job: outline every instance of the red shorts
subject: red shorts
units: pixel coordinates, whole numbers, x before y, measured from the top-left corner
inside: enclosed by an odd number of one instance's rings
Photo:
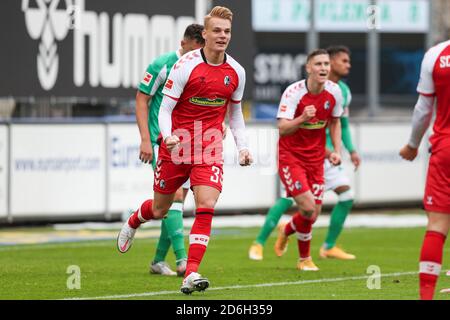
[[[424,207],[426,211],[431,212],[447,213],[450,214],[450,165],[449,161],[450,157],[450,148],[440,148],[437,152],[433,153],[430,158],[423,201]]]
[[[319,166],[305,167],[298,163],[288,164],[279,163],[279,174],[282,182],[286,189],[287,197],[294,197],[307,191],[312,190],[316,204],[322,204],[324,189],[324,170],[323,163]]]
[[[175,193],[177,189],[181,187],[186,180],[190,178],[190,185],[191,187],[198,185],[210,186],[215,188],[220,192],[222,191],[223,177],[223,164],[175,164],[171,161],[163,160],[158,160],[154,173],[154,191],[164,194],[170,194]]]

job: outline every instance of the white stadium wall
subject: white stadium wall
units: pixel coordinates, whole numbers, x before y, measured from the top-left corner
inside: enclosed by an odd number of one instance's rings
[[[141,164],[138,158],[140,140],[137,127],[134,123],[63,124],[13,124],[0,126],[0,220],[9,217],[26,219],[97,215],[108,217],[128,209],[134,209],[144,200],[152,197],[153,172],[149,164]],[[398,151],[408,138],[411,126],[407,123],[361,123],[352,125],[354,141],[363,161],[358,171],[354,171],[347,152],[343,154],[344,167],[355,190],[355,202],[359,204],[389,204],[408,201],[416,202],[422,199],[428,156],[424,142],[418,160],[411,163],[400,159]],[[278,132],[272,124],[249,124],[247,128],[251,151],[254,158],[254,166],[241,168],[237,163],[237,153],[232,135],[229,129],[224,146],[224,174],[223,191],[217,205],[217,210],[249,210],[270,207],[280,193],[276,159]],[[189,193],[184,209],[190,213],[194,208],[193,195]],[[332,204],[338,198],[331,192],[326,192],[323,204]],[[8,140],[12,143],[8,149]]]

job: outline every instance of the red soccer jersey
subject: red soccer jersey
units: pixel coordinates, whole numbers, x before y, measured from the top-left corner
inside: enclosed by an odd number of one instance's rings
[[[450,39],[433,47],[427,51],[422,62],[420,78],[417,90],[420,94],[427,96],[436,96],[436,116],[433,128],[433,134],[430,139],[434,151],[440,148],[450,146]]]
[[[207,62],[202,49],[198,49],[190,52],[181,57],[171,70],[163,90],[164,94],[178,101],[172,113],[172,133],[180,137],[182,149],[186,153],[182,157],[184,163],[204,163],[209,161],[204,158],[212,154],[213,158],[222,160],[222,125],[230,102],[237,103],[241,101],[245,85],[245,69],[229,55],[225,55],[224,62],[218,65],[212,65]],[[163,142],[160,151],[160,159],[171,160],[171,155]],[[190,150],[187,149],[190,144]]]
[[[282,118],[291,120],[299,116],[303,113],[305,107],[309,105],[314,105],[316,109],[316,117],[303,124],[300,128],[291,135],[283,136],[279,138],[279,159],[280,163],[289,163],[293,161],[300,160],[302,163],[316,165],[323,165],[325,154],[326,132],[326,127],[330,118],[335,117],[339,117],[343,114],[342,101],[342,95],[338,85],[330,81],[327,81],[323,91],[316,95],[311,94],[307,89],[306,80],[301,80],[290,85],[283,94],[280,103],[277,118]]]

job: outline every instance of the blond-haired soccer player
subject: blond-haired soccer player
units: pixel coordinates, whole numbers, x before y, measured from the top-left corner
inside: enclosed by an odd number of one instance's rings
[[[420,299],[425,300],[433,299],[436,284],[441,271],[444,244],[450,228],[450,39],[429,49],[423,58],[418,86],[419,97],[415,107],[412,119],[412,131],[409,141],[400,151],[401,158],[412,161],[417,157],[419,145],[430,124],[433,112],[433,107],[436,103],[436,116],[433,128],[433,134],[430,138],[431,152],[426,182],[423,204],[428,216],[428,223],[421,251],[419,268],[420,290]]]
[[[231,39],[232,13],[227,7],[215,6],[205,18],[203,36],[205,43],[204,48],[193,51],[183,56],[173,67],[165,84],[164,96],[159,115],[159,123],[163,141],[161,145],[155,172],[154,187],[155,195],[151,204],[132,215],[122,228],[118,238],[118,246],[130,244],[140,224],[153,219],[161,219],[167,213],[177,189],[189,178],[194,195],[196,210],[195,218],[190,234],[187,267],[181,290],[185,294],[205,290],[209,285],[209,280],[203,277],[197,272],[209,242],[214,208],[222,189],[223,171],[223,129],[222,124],[228,110],[230,128],[235,140],[239,153],[239,165],[248,166],[252,161],[248,148],[241,105],[245,84],[245,71],[240,64],[225,52]]]

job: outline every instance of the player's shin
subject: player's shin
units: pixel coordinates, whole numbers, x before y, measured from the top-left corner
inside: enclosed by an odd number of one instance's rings
[[[172,244],[178,266],[183,260],[187,258],[184,242],[183,216],[183,204],[180,202],[174,202],[170,208],[166,220],[166,225],[169,237]]]
[[[433,231],[427,231],[423,243],[420,258],[420,272],[419,276],[420,284],[420,296],[421,300],[432,300],[434,295],[436,284],[441,270],[443,253],[443,247],[445,242],[446,236],[441,233]]]
[[[256,237],[256,242],[264,246],[268,238],[273,230],[277,225],[281,217],[293,204],[293,200],[286,198],[280,198],[269,210],[263,226],[257,238]]]
[[[185,277],[187,277],[192,273],[197,271],[205,253],[210,237],[212,220],[214,209],[206,208],[198,208],[196,211],[196,216],[190,233],[189,240],[190,245],[189,246],[188,258],[186,270]]]
[[[153,213],[152,209],[153,201],[151,198],[150,200],[146,200],[135,213],[131,215],[128,221],[129,226],[134,229],[138,228],[141,224],[153,219],[154,219]]]
[[[351,190],[349,190],[339,195],[339,201],[334,207],[331,213],[330,221],[330,225],[328,231],[325,242],[325,249],[331,249],[336,245],[336,241],[340,234],[343,228],[345,221],[347,217],[350,212],[353,205],[353,195]]]
[[[295,227],[297,238],[298,247],[300,259],[305,259],[310,258],[310,245],[312,237],[312,225],[314,220],[307,218],[299,213],[297,213],[293,219],[293,223]]]

